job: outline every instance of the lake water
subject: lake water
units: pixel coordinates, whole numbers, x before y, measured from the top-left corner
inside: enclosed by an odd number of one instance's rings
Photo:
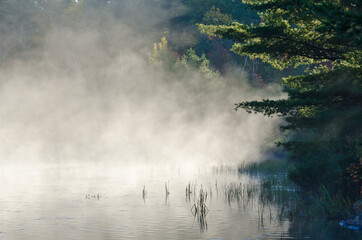
[[[1,192],[0,197],[0,239],[18,240],[29,239],[85,239],[89,240],[98,239],[360,239],[361,235],[338,225],[338,221],[325,221],[305,219],[296,221],[289,218],[287,208],[281,216],[280,205],[271,203],[262,207],[260,200],[257,196],[247,198],[244,191],[242,199],[230,198],[226,193],[230,186],[257,186],[260,179],[238,174],[237,171],[215,171],[216,168],[187,166],[162,166],[149,164],[108,166],[91,164],[92,165],[13,167],[3,166],[0,171]],[[194,215],[193,205],[198,201],[201,187],[207,195],[205,203],[208,211],[202,219]],[[185,187],[190,183],[192,194],[188,197],[185,193]]]

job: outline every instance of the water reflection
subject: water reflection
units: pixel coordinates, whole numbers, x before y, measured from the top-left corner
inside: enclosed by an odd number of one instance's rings
[[[169,183],[166,182],[165,185],[165,204],[166,206],[169,205],[169,193],[170,195],[169,188]]]
[[[145,204],[146,194],[145,184],[142,191],[142,197]]]
[[[272,180],[266,180],[261,177],[251,177],[230,171],[226,173],[209,171],[203,168],[192,171],[176,167],[152,166],[100,166],[70,166],[18,169],[20,168],[1,168],[0,173],[0,180],[2,192],[0,196],[0,239],[69,239],[76,235],[75,239],[249,239],[303,239],[309,237],[313,239],[358,239],[358,235],[335,224],[315,223],[291,220],[288,214],[292,205],[287,194],[290,190],[290,186],[283,186],[283,177],[279,176]],[[318,237],[317,232],[322,233],[324,238]],[[328,230],[334,234],[327,234]]]
[[[209,212],[209,208],[206,206],[207,196],[207,192],[202,189],[202,185],[199,194],[199,196],[196,201],[193,205],[191,209],[192,215],[193,213],[194,218],[196,218],[200,225],[200,232],[205,232],[203,231],[207,230],[207,224],[206,217]],[[186,198],[188,194],[190,199],[190,194],[193,194],[189,191],[187,192],[186,193]]]
[[[85,195],[85,198],[88,199],[95,199],[100,200],[101,197],[99,193],[97,194],[89,194]]]

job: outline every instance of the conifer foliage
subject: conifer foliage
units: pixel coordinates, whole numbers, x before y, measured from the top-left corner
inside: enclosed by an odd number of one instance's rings
[[[319,1],[305,0],[243,0],[251,8],[259,11],[260,21],[259,25],[250,25],[235,23],[228,25],[199,25],[199,29],[205,33],[235,40],[232,50],[241,55],[248,55],[254,58],[258,58],[280,70],[292,67],[305,68],[305,74],[287,77],[282,79],[284,90],[288,95],[288,99],[243,102],[236,104],[236,109],[243,109],[250,113],[254,112],[261,113],[268,116],[277,115],[284,118],[286,124],[280,128],[287,133],[288,140],[278,143],[290,151],[290,155],[295,164],[295,168],[290,171],[289,176],[304,189],[318,191],[322,185],[335,196],[342,196],[356,199],[360,193],[360,182],[351,180],[346,169],[353,164],[360,165],[362,160],[362,66],[362,2],[357,0],[323,0]]]

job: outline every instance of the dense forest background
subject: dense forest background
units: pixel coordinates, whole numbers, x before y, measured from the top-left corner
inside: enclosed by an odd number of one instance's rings
[[[229,24],[234,21],[251,24],[261,22],[255,11],[248,9],[241,1],[183,1],[179,0],[169,1],[144,1],[138,0],[131,3],[127,1],[76,1],[72,0],[66,1],[29,1],[24,4],[22,1],[5,1],[1,2],[1,45],[2,49],[1,54],[3,63],[10,58],[25,57],[25,52],[36,47],[43,47],[50,32],[60,28],[82,29],[103,28],[105,36],[110,42],[112,38],[106,30],[117,22],[121,21],[134,31],[140,34],[145,38],[151,39],[155,42],[159,42],[162,37],[166,37],[170,53],[179,58],[192,48],[198,56],[204,54],[209,61],[212,69],[224,73],[236,66],[240,67],[247,75],[252,84],[259,87],[271,82],[278,82],[281,77],[287,75],[279,71],[275,71],[270,65],[262,63],[259,59],[242,56],[230,51],[233,41],[205,35],[200,33],[196,25],[197,23],[212,24]],[[109,50],[110,54],[116,54],[117,43],[107,43],[115,48]],[[134,40],[141,42],[144,38]]]
[[[142,53],[150,64],[187,77],[197,71],[202,77],[205,88],[214,89],[222,88],[231,89],[236,85],[248,85],[252,90],[268,89],[270,98],[266,100],[255,99],[237,104],[236,108],[269,116],[276,115],[285,120],[281,127],[283,135],[270,141],[275,142],[286,151],[281,155],[290,162],[289,177],[314,199],[326,198],[320,208],[332,216],[342,212],[362,196],[361,177],[362,147],[362,80],[362,51],[361,2],[352,0],[334,1],[320,1],[298,0],[294,1],[274,0],[241,1],[227,0],[118,0],[53,0],[0,0],[0,66],[4,69],[13,65],[20,59],[24,61],[45,58],[59,50],[53,45],[47,45],[50,38],[66,38],[75,33],[83,34],[85,29],[89,31],[83,36],[84,41],[90,41],[86,35],[93,31],[98,31],[102,37],[96,40],[101,42],[102,52],[95,50],[89,62],[79,58],[83,42],[69,40],[64,42],[65,47],[59,41],[59,48],[65,48],[71,53],[71,63],[58,56],[57,63],[66,68],[71,64],[75,69],[73,74],[83,79],[90,77],[83,69],[112,64],[110,59],[119,58],[123,61],[131,61],[123,49],[131,48]],[[281,84],[285,93],[282,99],[272,100],[280,89]],[[129,41],[118,42],[121,35]],[[147,47],[146,42],[153,42],[154,46]],[[97,87],[97,83],[91,83],[91,88]],[[116,29],[119,21],[124,25]],[[275,156],[282,153],[273,150]]]

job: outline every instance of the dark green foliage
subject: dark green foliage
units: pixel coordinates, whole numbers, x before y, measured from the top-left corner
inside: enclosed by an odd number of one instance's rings
[[[321,184],[333,196],[341,195],[355,199],[359,196],[360,185],[349,178],[346,170],[351,164],[359,162],[361,158],[362,124],[362,51],[361,39],[362,33],[361,18],[361,1],[319,1],[297,0],[290,1],[282,0],[259,0],[257,1],[246,1],[252,9],[260,11],[261,23],[257,25],[249,25],[236,23],[226,26],[198,25],[201,31],[210,34],[232,39],[237,42],[233,47],[234,51],[241,55],[245,54],[271,64],[276,68],[281,69],[303,65],[307,67],[304,74],[283,78],[284,91],[288,94],[288,99],[244,102],[236,104],[236,109],[242,108],[249,112],[258,112],[268,116],[277,115],[284,118],[286,124],[281,128],[289,135],[289,141],[278,143],[291,152],[291,158],[295,163],[295,167],[290,173],[290,178],[307,191],[321,192]]]
[[[227,72],[229,68],[241,59],[238,55],[234,54],[229,51],[232,45],[233,41],[216,38],[208,38],[200,34],[195,24],[199,23],[210,24],[230,24],[234,21],[248,23],[259,21],[259,18],[254,10],[246,8],[242,1],[226,0],[181,0],[184,10],[180,11],[171,18],[170,25],[170,30],[168,38],[172,47],[182,56],[188,48],[194,48],[199,55],[205,53],[212,67],[218,70],[223,74]],[[252,72],[250,61],[248,61],[248,66],[243,70]],[[179,39],[183,39],[182,43],[180,43]]]
[[[256,19],[257,19],[256,11],[251,10],[246,8],[242,1],[228,0],[181,0],[182,3],[189,8],[187,16],[193,23],[201,23],[206,13],[210,11],[214,7],[218,9],[222,13],[229,14],[235,20],[249,23]]]
[[[225,14],[221,13],[220,9],[215,7],[216,6],[212,6],[212,8],[207,12],[205,14],[202,22],[206,24],[230,24],[233,20],[231,15],[229,14]]]

